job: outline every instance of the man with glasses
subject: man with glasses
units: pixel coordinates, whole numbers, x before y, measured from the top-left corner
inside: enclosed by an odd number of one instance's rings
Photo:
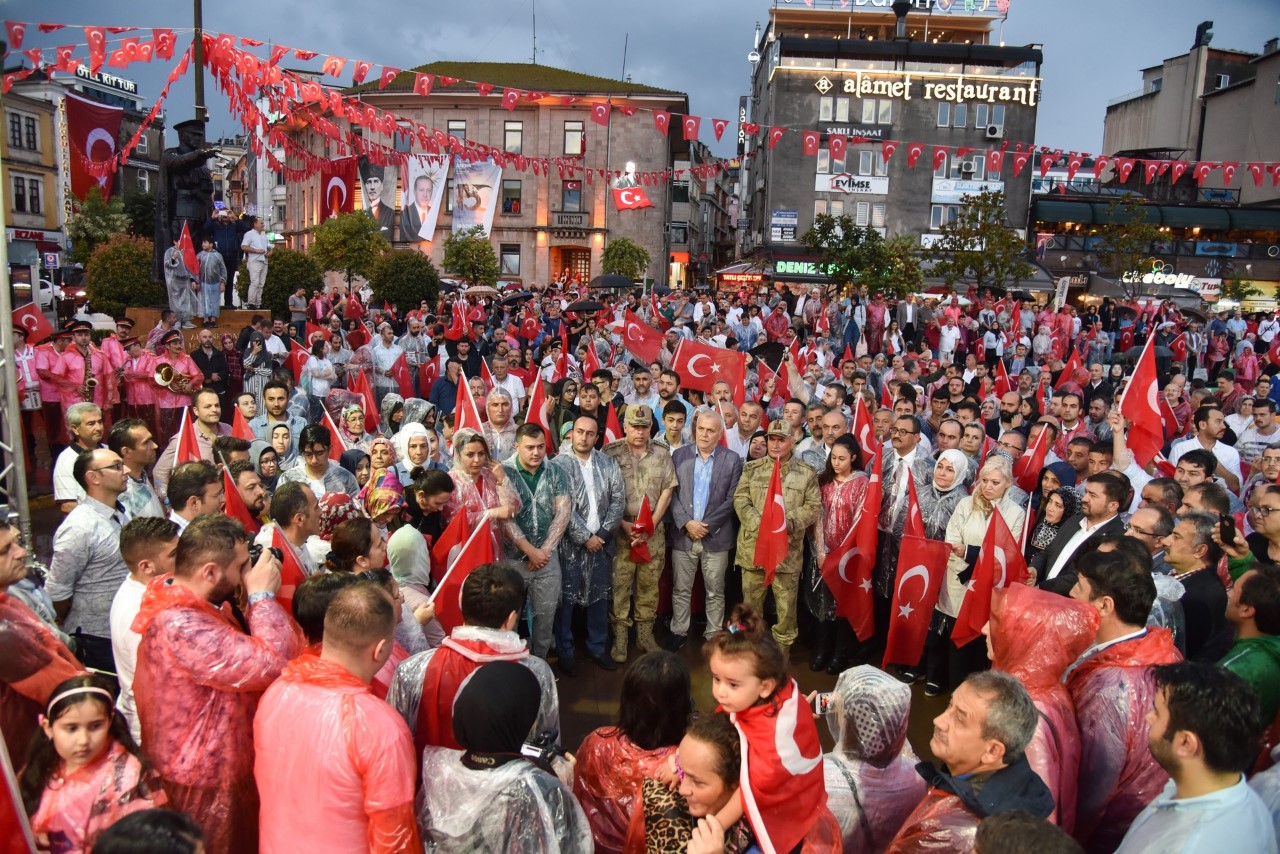
[[[1144,544],[1152,556],[1152,573],[1160,575],[1171,575],[1173,571],[1172,567],[1165,559],[1164,539],[1172,533],[1175,522],[1174,516],[1166,507],[1158,506],[1140,507],[1131,517],[1124,534]]]
[[[308,424],[302,430],[298,441],[303,464],[286,470],[280,477],[280,483],[296,482],[309,486],[317,500],[328,492],[346,493],[354,500],[360,489],[355,476],[329,458],[332,445],[332,436],[327,428],[318,424]]]
[[[889,433],[892,452],[883,452],[882,497],[878,523],[880,533],[873,582],[875,586],[875,618],[877,639],[883,638],[888,628],[889,609],[893,591],[893,583],[908,503],[908,477],[913,481],[918,495],[932,485],[934,459],[920,446],[921,432],[918,420],[912,416],[902,415],[895,419]],[[874,472],[874,463],[868,463],[868,473]]]
[[[87,495],[68,515],[56,532],[46,589],[64,631],[76,637],[78,654],[86,666],[114,674],[115,668],[110,639],[110,607],[116,591],[128,576],[128,569],[120,553],[119,540],[126,513],[119,501],[127,486],[125,463],[117,453],[108,449],[97,449],[79,455],[73,466],[73,476]]]

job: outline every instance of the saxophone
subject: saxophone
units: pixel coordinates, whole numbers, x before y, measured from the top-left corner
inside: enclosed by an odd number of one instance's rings
[[[92,402],[98,382],[93,375],[92,362],[92,349],[91,348],[81,351],[84,359],[84,381],[79,390],[83,401],[86,402]]]

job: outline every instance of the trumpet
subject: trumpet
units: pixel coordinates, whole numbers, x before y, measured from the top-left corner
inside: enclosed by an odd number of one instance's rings
[[[159,365],[155,372],[153,378],[157,384],[179,394],[192,394],[191,378],[175,371],[172,365],[166,363]]]

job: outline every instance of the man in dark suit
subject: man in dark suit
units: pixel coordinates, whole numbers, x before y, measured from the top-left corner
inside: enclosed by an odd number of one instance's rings
[[[430,175],[420,174],[415,178],[410,192],[406,198],[401,212],[400,227],[400,240],[407,242],[417,242],[430,239],[430,235],[423,237],[420,233],[423,223],[430,219],[431,206],[434,193],[434,180]]]
[[[694,443],[679,448],[671,455],[679,484],[671,505],[671,549],[674,584],[672,596],[673,616],[671,626],[672,638],[667,648],[675,652],[685,643],[690,623],[690,598],[696,574],[701,567],[705,586],[707,624],[704,636],[709,638],[721,629],[724,619],[724,580],[730,553],[736,541],[737,523],[734,507],[734,495],[743,467],[742,457],[719,443],[725,424],[719,413],[709,408],[699,408],[694,415]]]
[[[1077,581],[1078,571],[1073,559],[1086,540],[1100,536],[1122,536],[1126,529],[1119,514],[1120,508],[1128,506],[1130,486],[1124,475],[1111,469],[1089,477],[1081,499],[1081,512],[1063,521],[1054,540],[1032,560],[1031,567],[1035,572],[1037,586],[1067,596]]]
[[[365,210],[378,224],[383,237],[390,242],[394,239],[395,210],[393,206],[385,204],[382,197],[385,171],[383,166],[372,162],[367,158],[360,158],[359,167],[363,186]]]
[[[1105,378],[1103,365],[1096,363],[1090,366],[1090,380],[1083,390],[1084,403],[1087,409],[1090,402],[1095,399],[1103,399],[1110,406],[1114,391],[1113,385]]]

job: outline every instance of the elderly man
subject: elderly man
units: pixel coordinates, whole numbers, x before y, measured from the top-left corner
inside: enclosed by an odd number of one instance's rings
[[[772,586],[779,620],[772,630],[773,637],[786,652],[797,638],[797,601],[805,532],[818,518],[821,508],[816,472],[793,456],[794,441],[791,427],[786,421],[774,420],[767,431],[768,457],[745,464],[734,497],[734,506],[741,524],[737,542],[737,565],[742,568],[744,599],[758,610],[762,610],[766,591],[764,568],[754,565],[754,556],[762,517],[775,465],[779,465],[789,551],[777,567]]]
[[[1166,560],[1174,570],[1173,577],[1183,585],[1184,593],[1180,600],[1186,623],[1186,657],[1190,660],[1217,662],[1226,654],[1232,644],[1232,631],[1226,620],[1227,593],[1216,571],[1223,551],[1214,541],[1219,521],[1218,514],[1195,510],[1180,515],[1174,529],[1164,540]]]
[[[611,657],[619,665],[627,660],[630,628],[632,624],[632,592],[634,587],[634,619],[639,650],[649,652],[659,648],[652,634],[658,600],[658,581],[665,561],[666,547],[664,519],[677,485],[676,472],[669,453],[652,441],[653,411],[647,404],[632,404],[627,407],[623,439],[605,445],[604,453],[617,461],[623,479],[626,505],[620,525],[621,533],[613,567],[613,588],[610,618],[614,633]],[[644,509],[652,526],[638,525]]]
[[[918,495],[932,486],[934,460],[921,445],[921,428],[918,418],[908,415],[895,417],[890,433],[890,448],[882,450],[883,466],[881,473],[883,493],[878,522],[879,536],[876,565],[873,574],[876,636],[880,641],[886,637],[896,569],[908,504],[908,479],[913,481]],[[867,471],[873,474],[875,463],[869,462]]]
[[[73,476],[86,494],[60,525],[54,538],[53,552],[46,589],[59,619],[67,632],[76,637],[81,658],[88,666],[111,673],[116,672],[111,647],[109,618],[112,599],[129,572],[119,549],[120,533],[125,520],[125,511],[118,498],[126,489],[127,476],[124,462],[118,454],[108,449],[98,449],[78,456],[73,467]]]
[[[495,389],[501,388],[507,391],[516,405],[521,404],[528,393],[523,382],[509,372],[510,364],[507,356],[495,355],[491,360],[491,371]]]
[[[503,387],[496,387],[486,396],[485,405],[488,421],[483,424],[484,437],[489,445],[491,458],[497,460],[507,460],[515,450],[517,426],[512,419],[513,399],[510,393]]]
[[[561,583],[560,609],[554,621],[560,671],[570,676],[577,674],[572,627],[574,605],[582,606],[586,613],[587,639],[587,658],[606,671],[617,670],[617,665],[607,653],[609,606],[616,533],[622,518],[626,498],[621,471],[613,458],[595,449],[599,425],[594,418],[584,416],[575,419],[570,436],[572,452],[557,455],[551,463],[563,470],[570,484],[572,503],[568,528],[560,543]]]
[[[819,474],[825,470],[827,459],[836,440],[841,436],[849,433],[850,426],[848,418],[838,409],[822,414],[818,427],[814,432],[815,440],[807,450],[799,454],[801,461],[813,468]],[[820,432],[821,440],[815,441]]]
[[[997,670],[972,674],[955,690],[945,711],[934,719],[930,750],[942,767],[925,762],[916,767],[931,788],[906,821],[888,849],[898,852],[972,851],[979,822],[990,816],[1017,810],[1045,819],[1054,811],[1053,794],[1026,761],[1025,751],[1036,732],[1040,714],[1026,689],[1015,677]]]
[[[674,584],[672,603],[671,641],[666,648],[675,652],[684,645],[690,625],[690,600],[695,577],[701,569],[706,593],[706,637],[710,638],[722,628],[724,620],[724,579],[735,538],[734,492],[742,473],[743,459],[719,443],[725,427],[720,415],[714,409],[704,407],[695,411],[694,443],[680,448],[672,454],[678,485],[671,507],[674,526],[671,537]]]
[[[84,402],[74,404],[66,409],[66,425],[72,444],[63,449],[55,461],[53,475],[54,499],[62,513],[70,513],[84,497],[84,491],[72,475],[73,464],[80,455],[100,447],[104,432],[104,424],[101,410],[93,403]]]

